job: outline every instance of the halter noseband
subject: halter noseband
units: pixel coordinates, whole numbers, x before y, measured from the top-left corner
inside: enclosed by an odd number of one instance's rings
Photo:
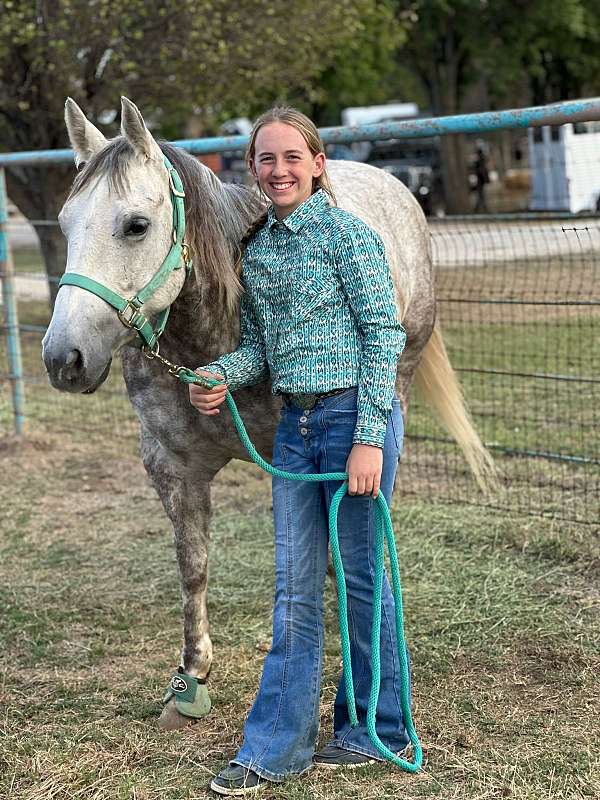
[[[168,173],[173,215],[173,227],[172,231],[173,243],[165,259],[155,274],[145,286],[131,299],[125,299],[104,285],[81,274],[70,272],[63,275],[59,284],[59,288],[65,285],[77,286],[98,296],[117,310],[117,315],[125,327],[135,329],[144,344],[151,352],[157,347],[159,337],[163,332],[169,316],[170,306],[159,314],[154,325],[145,316],[140,309],[167,280],[172,271],[180,269],[184,264],[188,273],[192,267],[188,247],[183,241],[185,233],[185,214],[184,199],[185,195],[181,178],[167,157],[163,156]]]

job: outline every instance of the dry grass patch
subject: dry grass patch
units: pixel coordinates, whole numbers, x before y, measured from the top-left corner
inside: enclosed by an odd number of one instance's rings
[[[179,733],[163,733],[156,726],[162,692],[178,655],[181,621],[177,576],[169,527],[132,446],[116,453],[109,443],[42,434],[23,443],[6,439],[0,446],[0,456],[9,478],[0,489],[3,512],[0,530],[0,699],[4,712],[0,720],[0,796],[28,800],[84,798],[88,800],[163,800],[208,797],[207,783],[240,743],[242,723],[254,696],[270,635],[273,569],[269,479],[251,464],[233,463],[216,480],[210,599],[215,661],[210,683],[214,709],[207,719]],[[413,657],[415,717],[427,756],[426,770],[414,777],[380,765],[343,773],[318,770],[265,791],[264,797],[314,800],[383,797],[460,799],[569,800],[600,797],[597,745],[600,728],[594,707],[600,663],[597,577],[598,538],[590,528],[567,527],[546,521],[512,519],[468,508],[423,505],[398,496],[393,511],[403,571],[408,633]],[[339,664],[335,599],[332,588],[326,598],[327,641],[322,700],[322,742],[329,736]]]

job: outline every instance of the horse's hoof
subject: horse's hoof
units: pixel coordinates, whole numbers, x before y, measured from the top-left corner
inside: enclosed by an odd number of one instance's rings
[[[177,711],[174,698],[172,698],[164,707],[158,721],[159,727],[163,730],[179,730],[189,726],[196,721],[192,718],[181,714]]]

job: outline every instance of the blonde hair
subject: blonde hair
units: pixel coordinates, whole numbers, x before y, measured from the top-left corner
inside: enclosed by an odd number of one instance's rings
[[[277,106],[270,109],[257,118],[252,129],[245,157],[248,168],[255,155],[256,139],[259,131],[263,126],[274,123],[281,123],[289,125],[299,131],[303,137],[312,156],[324,151],[324,146],[317,128],[310,118],[295,108],[283,106]],[[321,175],[313,178],[312,194],[319,189],[323,189],[335,205],[337,203],[327,170],[325,168]],[[267,219],[266,211],[247,230],[241,240],[242,251],[238,263],[241,267],[241,256],[245,247],[256,233],[263,227]]]

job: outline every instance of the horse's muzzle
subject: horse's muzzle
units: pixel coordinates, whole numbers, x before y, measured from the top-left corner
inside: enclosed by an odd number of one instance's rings
[[[111,359],[99,367],[95,367],[86,362],[86,358],[78,349],[55,346],[49,343],[45,343],[43,349],[43,359],[51,385],[58,390],[73,393],[92,393],[107,379],[111,366]]]

